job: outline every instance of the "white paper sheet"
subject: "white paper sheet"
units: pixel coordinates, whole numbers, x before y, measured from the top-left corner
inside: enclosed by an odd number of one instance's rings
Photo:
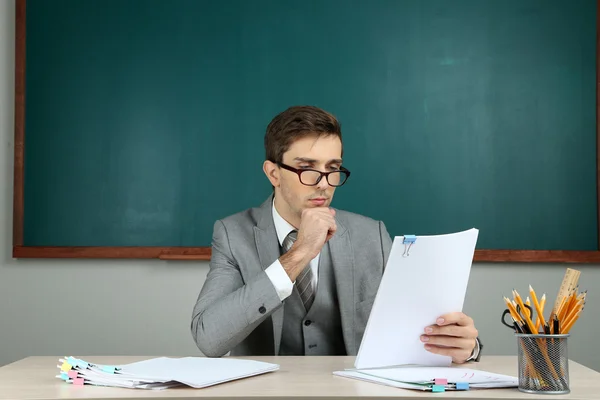
[[[155,377],[158,381],[169,380],[180,382],[195,388],[199,388],[237,379],[248,377],[272,371],[277,370],[279,365],[250,360],[223,358],[212,358],[196,357],[174,358],[162,357],[120,366],[123,373],[146,377]]]
[[[129,364],[112,366],[92,364],[72,357],[58,360],[62,365],[57,365],[60,371],[56,377],[72,384],[88,384],[106,386],[160,390],[167,388],[185,385],[195,388],[200,388],[274,371],[279,369],[279,365],[275,364],[243,359],[194,357],[176,358],[160,357]]]
[[[403,244],[403,236],[395,237],[392,248],[380,286],[377,293],[355,363],[356,368],[369,368],[411,364],[433,366],[449,366],[452,362],[450,357],[434,354],[425,350],[424,345],[420,340],[426,326],[434,324],[437,318],[445,313],[462,311],[478,234],[478,230],[474,228],[463,232],[444,235],[428,236],[417,236],[416,241],[410,248],[407,256],[403,256],[408,246]]]
[[[471,385],[483,385],[484,388],[487,384],[504,384],[509,386],[517,386],[519,378],[506,375],[466,368],[440,367],[397,367],[395,368],[371,369],[355,370],[357,372],[379,378],[402,382],[419,383],[423,383],[430,382],[438,378],[447,379],[449,383],[465,382]]]
[[[351,370],[344,371],[336,371],[332,373],[338,376],[360,380],[368,382],[377,383],[392,387],[417,390],[425,391],[429,389],[426,386],[406,383],[391,380],[368,375],[363,374],[359,372]]]
[[[470,389],[509,388],[518,386],[518,378],[484,371],[463,368],[425,367],[398,367],[382,369],[366,369],[358,370],[354,369],[332,372],[335,375],[400,388],[418,390],[430,390],[434,379],[441,378],[446,378],[449,384],[445,386],[445,390],[455,390],[453,384],[459,383],[468,383]]]

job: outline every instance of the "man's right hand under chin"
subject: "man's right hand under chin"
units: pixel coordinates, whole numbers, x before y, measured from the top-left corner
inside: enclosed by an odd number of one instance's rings
[[[335,210],[328,207],[317,207],[304,209],[301,216],[300,226],[298,230],[298,238],[294,245],[306,252],[308,257],[311,259],[315,258],[320,252],[325,243],[333,236],[337,228],[335,220]]]
[[[334,235],[337,228],[335,220],[335,210],[327,207],[312,208],[304,209],[301,216],[301,220],[296,241],[290,250],[280,258],[280,262],[293,282],[300,273],[320,252],[325,243]]]

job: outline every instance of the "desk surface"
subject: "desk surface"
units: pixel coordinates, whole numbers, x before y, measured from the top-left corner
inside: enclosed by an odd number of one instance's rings
[[[73,386],[56,378],[58,357],[29,357],[0,368],[0,400],[109,399],[145,399],[190,398],[197,397],[222,399],[235,398],[257,399],[261,398],[278,399],[315,399],[354,398],[367,399],[387,397],[395,397],[407,399],[419,399],[425,397],[450,397],[456,399],[565,399],[591,399],[600,397],[596,388],[600,381],[600,373],[574,362],[570,361],[571,395],[533,395],[520,392],[516,389],[493,389],[447,392],[442,394],[401,389],[332,375],[333,371],[353,367],[354,357],[247,357],[251,359],[280,364],[280,370],[203,389],[179,388],[158,391],[87,386]],[[479,363],[471,363],[468,367],[509,375],[517,376],[516,356],[487,356]],[[85,360],[101,364],[124,364],[151,358],[134,356],[105,356],[89,357],[74,355]]]

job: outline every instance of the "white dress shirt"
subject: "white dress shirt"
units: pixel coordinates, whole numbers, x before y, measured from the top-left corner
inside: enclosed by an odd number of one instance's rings
[[[281,301],[290,296],[293,290],[293,285],[294,285],[285,271],[278,258],[265,271],[273,284]],[[272,213],[279,244],[281,246],[284,240],[291,231],[296,229],[284,219],[280,215],[277,211],[273,201],[272,209]],[[316,289],[318,277],[318,267],[320,252],[315,258],[310,261],[310,267],[313,273],[312,280],[312,287]]]

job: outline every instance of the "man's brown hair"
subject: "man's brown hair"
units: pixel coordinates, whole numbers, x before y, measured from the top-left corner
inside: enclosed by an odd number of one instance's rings
[[[314,135],[320,136],[337,135],[342,141],[341,126],[337,119],[331,114],[317,107],[311,106],[292,106],[276,116],[268,125],[264,139],[267,160],[276,163],[282,162],[283,158],[283,154],[287,151],[294,141],[304,137]]]

